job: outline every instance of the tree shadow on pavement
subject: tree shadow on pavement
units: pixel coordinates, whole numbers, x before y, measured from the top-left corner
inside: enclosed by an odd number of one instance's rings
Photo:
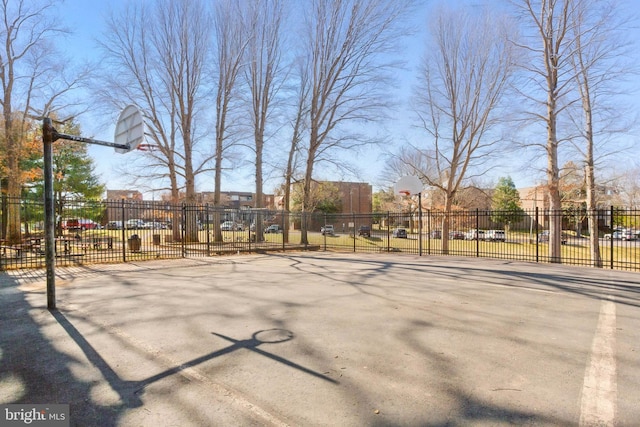
[[[41,325],[33,318],[37,316],[44,317],[48,315],[46,309],[31,306],[22,291],[18,289],[19,283],[14,279],[3,273],[0,276],[0,360],[0,404],[70,404],[71,425],[110,427],[116,426],[123,411],[129,406],[139,404],[134,402],[113,406],[104,406],[96,404],[89,398],[93,385],[91,381],[79,380],[69,367],[82,362],[57,350],[53,344],[43,333]]]

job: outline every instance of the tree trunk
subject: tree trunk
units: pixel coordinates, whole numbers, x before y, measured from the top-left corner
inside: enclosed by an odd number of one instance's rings
[[[595,179],[592,164],[587,164],[585,174],[587,186],[587,210],[589,233],[590,246],[591,264],[594,267],[602,268],[603,264],[600,252],[599,241],[599,232],[597,212],[597,206],[595,193]]]
[[[551,212],[549,228],[549,252],[550,262],[555,263],[561,263],[562,214],[561,216],[562,207],[559,186],[558,145],[556,130],[556,104],[554,91],[555,85],[555,78],[549,77],[549,89],[547,100],[547,128],[548,132],[547,139],[547,185]]]

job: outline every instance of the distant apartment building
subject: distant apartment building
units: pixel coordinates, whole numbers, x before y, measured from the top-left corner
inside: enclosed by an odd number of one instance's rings
[[[549,228],[549,216],[547,212],[550,207],[550,203],[548,193],[545,185],[538,185],[538,186],[519,189],[519,193],[521,202],[521,206],[525,211],[526,216],[535,224],[534,219],[536,207],[538,210],[538,222],[540,227],[545,228]],[[610,208],[615,193],[611,188],[603,186],[598,186],[596,192],[598,200],[597,216],[599,229],[603,229],[611,226],[611,219]],[[563,229],[570,229],[577,228],[576,223],[580,223],[581,228],[585,230],[588,226],[586,214],[576,218],[567,215],[563,217]],[[586,199],[578,198],[569,202],[563,200],[563,210],[572,206],[581,208],[586,206]]]
[[[327,181],[321,181],[312,183],[312,186],[322,185],[331,188],[329,196],[332,200],[337,198],[336,203],[337,208],[339,209],[337,213],[342,213],[367,214],[372,213],[373,207],[373,198],[372,187],[369,183],[359,182]],[[283,209],[284,204],[283,197],[280,195],[276,197],[276,203],[279,209]],[[296,186],[301,187],[301,184],[293,184],[291,194],[296,194]],[[301,193],[301,189],[297,188],[297,193]],[[293,205],[293,200],[290,200],[290,204]]]
[[[337,187],[341,197],[342,213],[368,214],[372,212],[372,202],[373,198],[372,187],[370,184],[362,182],[329,182]]]
[[[128,219],[135,218],[140,209],[138,204],[143,203],[143,195],[140,191],[134,190],[107,190],[106,193],[107,208],[102,220],[103,224],[104,225],[111,221],[118,221],[122,223]]]
[[[533,187],[527,187],[518,189],[519,197],[520,195],[521,206],[525,211],[534,210],[537,208],[542,210],[549,207],[548,195],[545,186],[540,185]]]
[[[107,190],[106,195],[106,200],[121,200],[142,201],[143,199],[143,194],[136,190]]]
[[[249,192],[230,191],[220,192],[220,206],[229,209],[250,209],[255,208],[255,193]],[[275,196],[271,194],[263,194],[263,208],[269,210],[274,210],[278,209],[275,200]],[[214,200],[214,192],[201,192],[197,195],[199,203],[204,203],[213,204]]]

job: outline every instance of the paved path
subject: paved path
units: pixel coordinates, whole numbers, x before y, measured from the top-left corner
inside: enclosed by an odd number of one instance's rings
[[[319,252],[237,256],[58,269],[56,312],[47,311],[43,270],[0,275],[0,403],[70,403],[72,426],[326,425],[337,426],[366,426],[636,425],[640,417],[640,274],[496,260],[382,254],[352,255]]]

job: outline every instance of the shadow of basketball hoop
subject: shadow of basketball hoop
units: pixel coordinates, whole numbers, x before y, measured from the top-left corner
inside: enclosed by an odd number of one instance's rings
[[[274,328],[273,329],[261,330],[252,334],[251,338],[244,340],[237,340],[227,336],[218,333],[212,332],[212,334],[228,341],[233,344],[212,354],[217,357],[223,354],[227,354],[240,349],[246,349],[303,372],[331,383],[338,384],[338,381],[282,357],[258,348],[260,346],[264,344],[278,344],[290,341],[295,337],[294,333],[286,329]]]

